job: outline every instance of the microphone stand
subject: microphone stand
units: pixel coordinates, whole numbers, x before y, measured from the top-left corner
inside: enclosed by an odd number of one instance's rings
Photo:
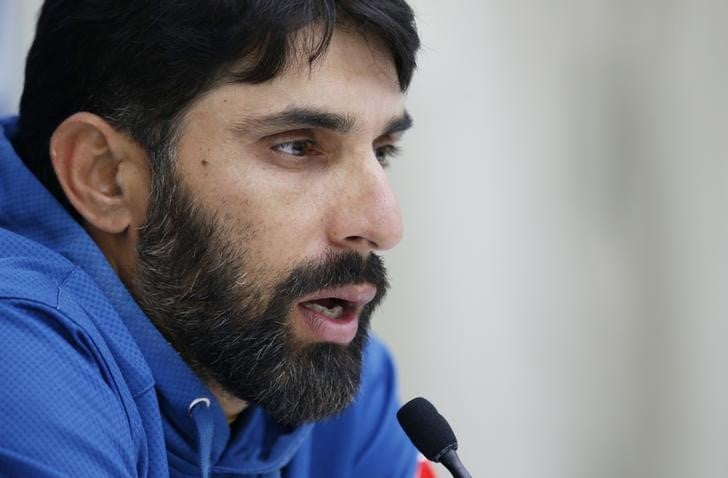
[[[469,472],[465,468],[458,456],[455,449],[450,449],[440,457],[439,461],[448,469],[454,478],[472,478]]]

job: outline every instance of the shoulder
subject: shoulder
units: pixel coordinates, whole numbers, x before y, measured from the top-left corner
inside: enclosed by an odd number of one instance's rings
[[[355,401],[355,405],[360,402],[368,402],[374,399],[379,400],[391,400],[396,397],[397,391],[397,375],[394,360],[390,351],[377,337],[372,336],[369,341],[365,350],[362,367],[362,374],[360,391]]]
[[[17,298],[40,302],[53,306],[57,305],[59,288],[75,269],[74,265],[61,256],[33,242],[7,230],[0,228],[0,299]]]
[[[0,229],[0,354],[0,380],[7,393],[0,394],[0,423],[4,424],[0,437],[0,468],[25,476],[29,470],[64,470],[74,476],[132,475],[136,467],[139,434],[128,391],[111,354],[82,307],[64,296],[64,284],[81,273],[75,266],[60,256],[28,243],[18,236]]]
[[[113,363],[95,340],[62,311],[46,303],[26,297],[0,298],[0,381],[7,392],[0,395],[0,423],[4,424],[0,437],[0,468],[20,476],[47,476],[43,470],[63,470],[73,476],[134,476],[140,450],[141,429],[132,399]]]
[[[92,339],[73,324],[63,312],[45,303],[27,298],[0,298],[0,380],[7,392],[0,395],[0,421],[3,425],[0,441],[2,469],[15,471],[50,469],[72,471],[75,476],[101,476],[108,471],[118,472],[122,477],[136,468],[136,437],[125,408],[122,404],[123,398],[113,380],[118,377],[100,358]]]
[[[364,359],[364,367],[363,372],[365,375],[381,373],[394,373],[394,364],[392,356],[389,350],[380,339],[375,336],[371,336],[365,350]]]
[[[101,330],[110,326],[111,317],[114,313],[110,306],[106,309],[108,313],[100,314],[95,310],[89,312],[89,305],[109,302],[95,283],[82,269],[62,255],[38,243],[0,227],[0,305],[6,308],[14,304],[23,304],[23,309],[43,310],[48,317],[52,316],[58,327],[72,329],[72,335],[77,339],[88,335],[97,345],[105,342]]]
[[[363,364],[360,390],[351,407],[353,413],[362,415],[364,420],[383,423],[389,421],[387,415],[397,410],[398,400],[398,387],[397,376],[393,358],[389,350],[380,340],[373,336],[370,340],[365,351]]]
[[[17,369],[9,365],[17,362],[41,360],[45,363],[45,368],[59,374],[71,374],[84,369],[73,366],[79,361],[98,369],[100,378],[115,388],[123,389],[123,382],[118,379],[119,370],[107,336],[102,331],[112,320],[113,309],[109,303],[105,313],[99,313],[99,308],[89,307],[96,302],[108,302],[103,294],[84,271],[62,256],[34,242],[0,228],[0,355],[6,360],[0,361],[0,373],[18,375]]]

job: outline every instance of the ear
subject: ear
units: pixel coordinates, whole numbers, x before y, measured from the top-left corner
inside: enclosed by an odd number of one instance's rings
[[[90,113],[83,112],[72,115],[57,127],[50,140],[50,156],[57,178],[69,201],[87,223],[99,231],[111,234],[118,234],[143,223],[147,202],[150,175],[147,155],[134,141],[114,128],[102,118]]]

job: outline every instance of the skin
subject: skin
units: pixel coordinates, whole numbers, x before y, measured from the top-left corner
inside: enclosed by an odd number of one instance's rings
[[[376,40],[336,29],[326,55],[312,66],[295,62],[274,80],[261,84],[222,84],[196,100],[185,115],[177,148],[176,170],[201,207],[223,219],[233,242],[238,242],[255,256],[259,265],[254,278],[268,290],[295,264],[335,251],[354,251],[362,255],[391,248],[399,242],[402,232],[401,214],[380,160],[387,147],[395,143],[400,133],[385,133],[389,124],[405,116],[404,99],[391,58]],[[51,156],[59,181],[70,201],[85,220],[85,226],[124,282],[129,285],[134,275],[139,226],[145,222],[151,180],[148,157],[135,141],[114,129],[101,118],[89,113],[77,113],[60,124],[51,140]],[[346,117],[350,124],[344,129],[297,124],[268,124],[262,118],[298,108]],[[228,416],[236,416],[246,405],[214,384],[208,384]],[[300,341],[313,340],[295,308],[290,313],[294,329]]]

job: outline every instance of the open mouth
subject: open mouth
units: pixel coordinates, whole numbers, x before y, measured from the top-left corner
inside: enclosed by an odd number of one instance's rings
[[[331,319],[338,320],[342,319],[346,314],[348,312],[354,312],[356,305],[348,301],[337,298],[323,298],[301,303],[302,306],[327,317]]]
[[[298,304],[303,334],[311,340],[323,342],[331,342],[345,344],[350,342],[355,337],[358,327],[358,318],[365,306],[374,299],[377,291],[376,287],[368,283],[353,284],[322,290],[303,298]]]

